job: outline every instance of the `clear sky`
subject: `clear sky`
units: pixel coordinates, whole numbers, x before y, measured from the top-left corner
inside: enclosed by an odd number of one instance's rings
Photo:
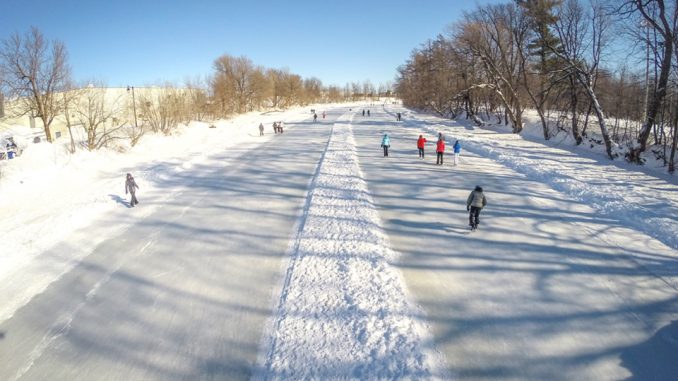
[[[269,68],[285,68],[306,78],[317,77],[326,85],[369,80],[376,85],[394,80],[397,66],[405,62],[412,50],[445,30],[446,26],[461,17],[464,10],[469,11],[490,0],[394,0],[288,1],[168,0],[0,0],[0,40],[16,32],[23,34],[32,26],[38,27],[46,37],[64,42],[69,52],[69,60],[75,79],[79,81],[98,80],[110,86],[143,85],[167,81],[180,83],[187,78],[203,77],[211,73],[214,60],[224,54],[249,57],[254,63]]]

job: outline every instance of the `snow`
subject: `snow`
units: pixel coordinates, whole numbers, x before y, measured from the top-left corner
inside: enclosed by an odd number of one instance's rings
[[[197,198],[174,217],[156,213],[183,194],[196,178],[182,175],[207,168],[220,171],[214,157],[231,151],[226,167],[246,162],[245,153],[274,143],[271,122],[284,120],[287,134],[311,121],[310,109],[335,111],[343,115],[331,123],[329,138],[310,180],[281,265],[279,289],[274,290],[255,359],[248,363],[256,380],[323,379],[448,379],[452,370],[458,378],[548,378],[629,377],[619,366],[620,358],[629,369],[637,369],[638,348],[676,350],[674,326],[678,285],[678,181],[675,177],[605,158],[604,153],[576,147],[559,137],[545,143],[528,124],[525,135],[516,135],[499,126],[474,127],[470,122],[448,120],[406,110],[397,105],[371,106],[372,120],[354,120],[366,104],[349,105],[314,105],[282,112],[252,113],[214,123],[193,122],[172,136],[146,135],[137,146],[124,153],[114,149],[68,154],[62,144],[28,144],[21,157],[0,162],[0,232],[0,333],[22,308],[28,307],[87,259],[103,243],[153,216],[151,235],[142,240],[114,245],[115,258],[92,282],[82,295],[49,323],[49,331],[38,338],[17,369],[7,371],[16,379],[29,379],[40,365],[35,364],[78,326],[87,324],[78,317],[109,289],[121,269],[143,259],[142,254],[172,234],[191,234],[170,228],[203,198]],[[428,166],[417,159],[414,143],[420,133],[434,137],[442,131],[450,148],[456,138],[463,142],[460,167],[450,170],[451,156],[443,167]],[[481,230],[468,234],[463,203],[473,184],[487,185],[489,207],[481,217]],[[153,377],[147,368],[137,373],[148,379],[201,379],[185,356],[171,353],[166,357],[153,353],[155,367],[187,372]],[[166,310],[168,326],[199,336],[210,336],[193,314],[183,322]],[[139,185],[140,207],[128,209],[123,191],[126,172],[133,173]],[[379,140],[385,131],[391,136],[393,158],[380,158]],[[191,336],[171,330],[172,337],[158,337],[158,343],[138,345],[171,350],[174,336]],[[200,185],[205,198],[222,196],[215,190],[227,180]],[[214,301],[222,289],[191,284],[197,294],[208,291]],[[563,374],[553,377],[558,356],[566,357]],[[155,280],[169,273],[159,266],[147,268]],[[232,288],[257,289],[256,279]],[[236,319],[247,321],[262,313],[258,309]],[[255,273],[264,266],[260,263],[237,271]],[[176,304],[178,309],[197,309],[188,296],[186,304]],[[197,313],[224,312],[209,304]],[[266,209],[276,209],[275,200],[261,199]],[[258,123],[264,122],[266,135],[259,138]],[[395,124],[395,112],[403,112],[403,122]],[[205,329],[219,325],[216,320],[208,320]],[[195,352],[212,352],[210,348],[190,348]],[[170,292],[162,297],[171,300],[177,297]],[[147,279],[144,288],[157,286]],[[617,356],[620,348],[634,347]],[[240,223],[236,214],[229,223]],[[674,369],[659,361],[664,370]],[[131,326],[116,332],[139,329]]]

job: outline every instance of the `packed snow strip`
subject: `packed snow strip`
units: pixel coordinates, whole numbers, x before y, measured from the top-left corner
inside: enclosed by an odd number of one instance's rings
[[[323,159],[309,193],[309,200],[295,243],[287,275],[275,316],[271,336],[267,341],[266,355],[263,373],[254,377],[262,380],[333,379],[434,379],[439,376],[440,362],[432,351],[424,350],[431,343],[425,330],[416,319],[422,313],[409,302],[400,272],[389,263],[395,256],[389,245],[359,167],[350,121],[343,118],[335,125]]]
[[[407,117],[415,120],[417,126],[427,125],[420,121],[439,122],[424,128],[431,134],[443,131],[448,141],[454,144],[454,139],[461,139],[466,150],[492,159],[518,172],[548,184],[554,189],[594,208],[604,217],[619,221],[658,240],[673,249],[678,249],[678,200],[678,186],[662,179],[638,172],[638,168],[621,168],[625,163],[605,163],[609,159],[579,150],[574,154],[560,148],[549,146],[549,142],[533,142],[515,134],[501,134],[501,139],[497,139],[497,134],[482,128],[471,128],[461,125],[453,129],[447,128],[449,121],[421,114],[409,113]],[[472,122],[457,121],[459,124]]]

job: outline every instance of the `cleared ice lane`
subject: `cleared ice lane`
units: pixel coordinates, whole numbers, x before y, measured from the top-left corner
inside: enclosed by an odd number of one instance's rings
[[[388,114],[382,108],[353,126],[362,170],[394,250],[401,253],[399,265],[415,298],[427,313],[437,345],[442,349],[455,380],[675,380],[678,373],[678,291],[673,287],[678,279],[677,252],[649,236],[598,214],[589,206],[572,200],[543,183],[516,172],[487,158],[463,151],[460,166],[452,167],[451,155],[447,155],[443,166],[436,166],[434,142],[440,130],[447,137],[449,148],[458,134],[470,132],[454,122],[405,118],[403,122],[395,123],[395,108]],[[470,233],[465,203],[468,195],[475,185],[484,186],[488,200],[478,231]],[[417,158],[416,140],[420,133],[429,139],[424,160]],[[379,145],[383,131],[391,135],[390,157],[383,158]]]
[[[106,240],[79,264],[0,325],[0,381],[59,380],[248,380],[255,365],[264,323],[271,313],[273,295],[281,280],[284,254],[295,222],[304,203],[308,186],[329,137],[329,121],[324,126],[303,122],[288,126],[284,133],[257,147],[243,146],[213,157],[173,177],[161,176],[162,185],[175,195],[155,212],[141,219],[125,233]],[[106,234],[106,227],[116,222],[104,218],[88,228],[90,234]],[[142,204],[128,212],[137,213],[154,200],[145,197],[142,190],[140,197]],[[56,256],[70,248],[67,243],[55,247],[50,254]],[[330,121],[340,113],[329,112]]]

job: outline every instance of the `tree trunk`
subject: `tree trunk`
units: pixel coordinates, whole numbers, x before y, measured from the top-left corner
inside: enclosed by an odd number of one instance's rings
[[[673,37],[670,31],[666,31],[668,35],[664,42],[663,60],[661,64],[660,74],[658,80],[657,89],[648,108],[647,117],[643,126],[640,131],[636,146],[631,149],[628,155],[629,161],[639,164],[641,163],[640,158],[641,153],[647,149],[647,142],[653,127],[656,123],[656,118],[667,93],[667,89],[670,72],[673,53]]]
[[[675,154],[678,147],[678,112],[676,112],[673,121],[673,135],[671,151],[670,155],[668,168],[668,172],[672,174],[675,172]]]
[[[578,107],[578,99],[576,91],[576,79],[572,76],[570,76],[571,100],[572,125],[572,133],[577,145],[582,144],[583,139],[581,134],[579,130],[578,121],[578,115],[577,111]]]
[[[599,102],[595,93],[592,88],[590,81],[588,81],[588,78],[584,80],[580,77],[580,81],[584,86],[591,101],[591,103],[598,119],[599,124],[602,136],[605,143],[606,149],[607,154],[610,159],[614,159],[614,156],[612,152],[612,143],[607,126],[604,114],[602,107]]]

